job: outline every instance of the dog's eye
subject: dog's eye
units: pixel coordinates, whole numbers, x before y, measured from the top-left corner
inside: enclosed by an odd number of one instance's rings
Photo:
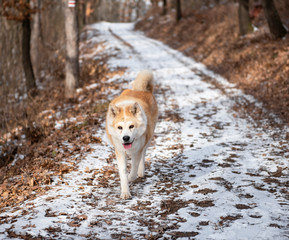
[[[133,129],[134,127],[134,125],[130,125],[129,128],[129,129]]]
[[[122,126],[118,126],[118,129],[121,130],[123,129]]]

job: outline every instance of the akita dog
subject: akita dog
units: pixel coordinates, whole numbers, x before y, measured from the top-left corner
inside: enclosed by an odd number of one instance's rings
[[[120,197],[123,199],[127,199],[131,197],[129,189],[129,182],[135,180],[137,176],[142,177],[144,176],[145,164],[145,154],[151,139],[152,139],[158,116],[158,107],[153,92],[154,85],[152,72],[147,70],[142,70],[137,76],[135,80],[132,84],[132,90],[128,89],[124,90],[121,95],[112,100],[108,108],[106,119],[106,133],[109,141],[114,146],[117,160],[121,185],[121,193]],[[127,174],[127,155],[130,156],[132,161],[130,175]]]

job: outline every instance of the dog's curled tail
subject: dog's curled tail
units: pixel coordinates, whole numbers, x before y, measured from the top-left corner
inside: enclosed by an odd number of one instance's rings
[[[153,76],[152,72],[149,70],[143,70],[139,72],[136,78],[132,83],[132,89],[136,91],[146,91],[153,92],[154,83]]]

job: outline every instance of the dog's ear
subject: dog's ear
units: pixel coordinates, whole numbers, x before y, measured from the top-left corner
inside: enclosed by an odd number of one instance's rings
[[[136,101],[131,107],[131,112],[134,116],[135,115],[139,112],[140,112],[140,107],[138,103]]]
[[[115,118],[116,116],[119,112],[119,111],[118,107],[113,104],[110,104],[109,107],[109,114],[113,117]]]

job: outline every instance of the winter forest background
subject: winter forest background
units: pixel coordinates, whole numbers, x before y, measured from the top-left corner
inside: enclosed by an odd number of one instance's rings
[[[24,19],[29,17],[31,32],[31,57],[34,75],[37,82],[38,88],[44,88],[49,82],[51,78],[60,80],[64,77],[65,47],[65,18],[63,5],[63,1],[54,0],[22,1],[5,1],[1,1],[0,15],[3,15],[0,19],[1,59],[0,78],[1,114],[1,128],[6,128],[8,123],[12,117],[14,121],[24,116],[11,116],[11,112],[15,112],[15,110],[25,108],[25,99],[27,99],[26,85],[22,60],[22,33]],[[79,1],[78,10],[79,37],[85,31],[84,26],[99,21],[110,21],[120,22],[136,20],[137,17],[144,14],[148,7],[144,1],[105,1],[97,0],[95,1]]]
[[[0,0],[0,238],[35,239],[121,239],[171,239],[196,237],[198,239],[288,239],[289,159],[289,34],[289,0],[33,0]],[[110,100],[122,92],[143,68],[152,69],[156,81],[155,92],[160,111],[155,135],[146,158],[146,176],[131,184],[133,199],[123,201],[119,199],[119,178],[114,152],[105,139],[104,129],[106,113]],[[67,7],[72,3],[76,1],[76,7]]]
[[[32,114],[27,112],[27,106],[29,99],[27,92],[30,88],[46,89],[52,81],[61,82],[65,75],[66,43],[65,38],[65,17],[63,5],[67,1],[47,0],[32,0],[28,1],[6,0],[1,0],[0,15],[0,33],[1,47],[0,62],[1,66],[0,71],[0,119],[1,131],[11,130],[17,122],[23,125],[20,120]],[[204,14],[215,20],[217,14],[221,17],[227,17],[221,21],[229,22],[239,16],[239,26],[235,25],[233,32],[226,36],[228,40],[236,34],[244,35],[254,30],[251,21],[259,17],[260,12],[266,15],[272,35],[276,38],[281,38],[286,34],[288,23],[287,15],[289,4],[288,0],[264,1],[256,0],[252,1],[206,0],[207,1],[191,0],[186,1],[130,0],[119,1],[115,0],[90,0],[86,1],[77,1],[78,37],[84,38],[86,30],[85,26],[100,21],[125,22],[135,21],[148,14],[151,18],[147,18],[146,24],[153,30],[152,25],[148,25],[154,17],[153,26],[157,23],[161,29],[166,29],[169,25],[176,29],[178,35],[189,35],[189,31],[178,29],[174,22],[163,24],[165,16],[172,16],[177,20],[183,18],[188,19],[194,16],[200,22],[204,21]],[[222,5],[227,6],[235,5],[234,9],[229,7],[226,12],[213,13],[210,17],[209,9],[220,9]],[[33,72],[25,73],[24,69],[30,69],[24,49],[30,52]],[[207,27],[202,29],[204,33],[208,27],[218,29],[223,27],[213,22],[206,22]],[[81,64],[80,74],[84,74],[87,64]],[[168,42],[170,38],[174,38],[173,33],[170,37],[162,36]],[[25,43],[22,36],[28,31]],[[30,49],[22,44],[29,46],[26,41],[30,41]],[[34,75],[35,80],[31,80],[30,75]],[[275,88],[281,88],[286,83],[282,82],[281,86]],[[159,33],[167,30],[157,29]],[[99,67],[98,71],[103,72],[103,68]],[[155,37],[159,38],[158,34],[154,32]],[[266,7],[272,11],[267,13]],[[269,22],[267,16],[272,16]],[[190,51],[188,47],[185,51]]]

